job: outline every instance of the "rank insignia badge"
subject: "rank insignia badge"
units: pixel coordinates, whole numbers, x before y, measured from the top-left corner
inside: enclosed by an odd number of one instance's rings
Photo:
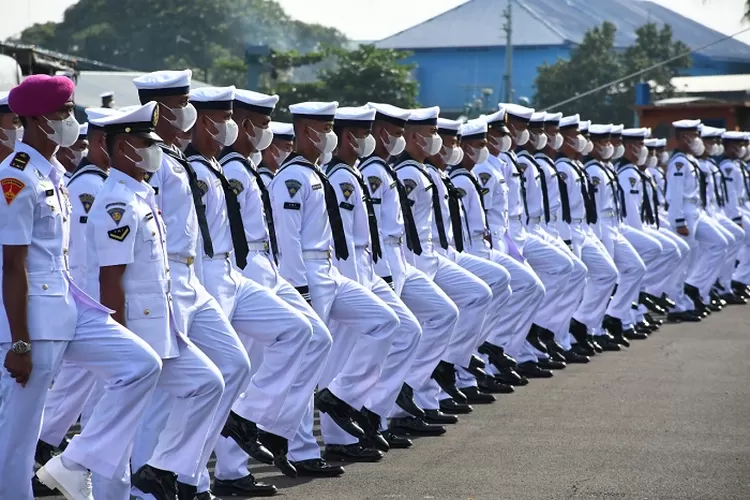
[[[367,179],[368,183],[371,193],[373,193],[381,186],[382,182],[382,181],[379,177],[375,176],[369,176]]]
[[[84,193],[79,195],[79,199],[83,208],[85,212],[85,213],[89,213],[90,210],[95,198],[90,194],[86,193]]]
[[[107,210],[108,215],[110,216],[115,223],[119,225],[121,221],[125,211],[125,209],[120,207],[112,207]]]
[[[347,182],[343,183],[340,183],[340,187],[344,196],[347,201],[350,197],[354,191],[354,186],[350,183],[345,183]]]
[[[301,182],[294,179],[290,179],[285,181],[285,185],[291,198],[292,197],[293,199],[302,186]]]

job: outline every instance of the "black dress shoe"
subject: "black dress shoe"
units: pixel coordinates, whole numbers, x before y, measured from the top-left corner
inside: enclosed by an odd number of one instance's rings
[[[596,336],[595,338],[598,345],[600,345],[602,350],[608,352],[616,352],[622,350],[621,346],[608,336]]]
[[[195,500],[219,500],[218,497],[214,496],[212,492],[211,491],[208,491],[204,492],[196,493]],[[262,495],[255,495],[258,496],[264,496]],[[266,495],[269,496],[271,495]]]
[[[614,342],[624,347],[630,347],[630,343],[628,339],[624,337],[624,333],[614,337]]]
[[[654,318],[650,313],[645,313],[644,315],[644,319],[649,323],[653,325],[659,326],[663,324],[664,322],[663,320]]]
[[[406,417],[404,418],[396,418],[390,419],[390,424],[389,429],[393,432],[400,435],[429,436],[438,436],[443,434],[446,432],[446,428],[441,425],[432,425],[427,423],[424,419],[413,417]]]
[[[507,355],[502,347],[488,342],[484,342],[477,351],[481,354],[487,355],[491,364],[492,364],[499,370],[506,368],[514,369],[517,365],[517,362],[511,357]]]
[[[702,320],[701,316],[694,314],[690,311],[677,311],[675,312],[669,312],[666,317],[668,322],[672,323],[687,322],[699,322]]]
[[[441,360],[433,372],[432,377],[438,384],[444,392],[457,402],[463,403],[467,402],[465,395],[456,387],[456,379],[455,368],[453,364]]]
[[[484,378],[488,376],[484,369],[486,365],[478,356],[472,354],[470,360],[469,365],[465,369],[476,378]]]
[[[608,315],[605,315],[603,319],[602,325],[613,337],[617,337],[622,335],[623,329],[622,320]]]
[[[529,383],[528,379],[522,376],[515,370],[509,369],[501,371],[496,375],[494,377],[495,381],[502,384],[506,384],[512,386],[523,386]]]
[[[439,400],[440,411],[446,414],[450,415],[467,414],[472,412],[473,408],[468,404],[457,403],[450,398]]]
[[[732,290],[738,295],[746,299],[750,299],[750,287],[742,282],[732,280],[731,284]]]
[[[285,475],[292,478],[297,478],[297,472],[293,465],[289,462],[287,455],[288,451],[288,440],[280,436],[264,431],[260,431],[258,436],[261,443],[270,450],[273,456],[273,464]]]
[[[49,497],[54,497],[58,495],[57,490],[53,490],[48,487],[39,481],[35,474],[32,478],[32,490],[34,498]]]
[[[236,480],[223,480],[215,479],[212,490],[216,495],[225,496],[262,497],[275,496],[277,493],[277,488],[272,485],[257,482],[253,475],[251,474]]]
[[[381,420],[380,416],[363,406],[360,411],[355,413],[355,417],[358,424],[365,432],[365,436],[373,445],[373,447],[380,451],[387,452],[390,448],[388,443],[382,435],[380,431]]]
[[[449,415],[444,413],[439,410],[431,409],[426,409],[425,412],[426,413],[425,422],[428,424],[438,425],[451,424],[456,424],[459,420],[457,416],[453,415]]]
[[[345,470],[342,466],[336,465],[329,465],[324,459],[307,459],[309,460],[297,461],[292,462],[298,472],[298,476],[313,477],[335,477],[344,474]]]
[[[35,462],[41,466],[44,466],[50,459],[59,454],[60,451],[54,446],[39,439],[37,442],[35,453]]]
[[[485,393],[479,390],[479,388],[475,386],[471,386],[463,389],[462,390],[467,397],[468,402],[471,404],[490,404],[496,401],[496,398],[491,394]]]
[[[589,344],[593,347],[596,353],[602,353],[604,350],[602,346],[600,345],[599,341],[602,337],[596,337],[592,335],[588,335],[588,340]]]
[[[177,500],[195,500],[197,495],[197,486],[189,485],[185,483],[178,482],[176,483],[177,489]]]
[[[538,367],[543,369],[550,370],[560,370],[566,368],[566,363],[562,362],[548,358],[542,358],[537,361]]]
[[[691,299],[694,304],[696,309],[700,312],[707,311],[709,306],[705,303],[703,301],[698,288],[692,285],[685,283],[684,288],[684,293]]]
[[[271,465],[274,464],[274,455],[258,441],[258,430],[256,424],[244,418],[233,412],[230,412],[229,416],[220,434],[226,438],[232,438],[241,449],[251,457],[259,462]]]
[[[548,353],[547,346],[542,342],[541,336],[544,330],[543,328],[533,323],[526,338],[527,342],[532,345],[535,349],[541,352],[546,354]]]
[[[722,299],[726,301],[728,305],[743,305],[747,304],[747,300],[744,298],[739,296],[732,292],[728,292],[730,293],[725,293],[721,295]]]
[[[632,328],[623,330],[623,337],[630,340],[642,340],[648,338],[648,334],[636,330]]]
[[[565,352],[566,362],[572,364],[582,364],[589,363],[590,359],[588,356],[579,354],[572,349]]]
[[[409,448],[414,444],[411,440],[405,437],[396,435],[396,434],[389,430],[384,432],[383,431],[383,436],[388,442],[391,449],[405,449]]]
[[[374,448],[366,448],[358,443],[347,445],[326,445],[323,456],[327,461],[352,462],[375,462],[379,461],[383,458],[384,454],[380,451]]]
[[[523,376],[529,378],[551,378],[553,375],[552,371],[540,368],[536,363],[529,361],[518,364],[518,373]]]
[[[364,430],[354,422],[353,415],[356,410],[333,394],[328,388],[318,392],[315,398],[316,404],[320,412],[325,413],[340,427],[349,434],[357,438],[361,438],[365,436]]]
[[[568,352],[572,352],[579,356],[587,357],[594,356],[596,353],[595,349],[591,346],[587,344],[576,343],[572,345],[570,351],[565,352],[566,360],[569,362],[567,358],[568,356]]]
[[[148,465],[144,465],[136,471],[131,478],[131,484],[142,492],[150,494],[154,496],[156,500],[175,500],[177,495],[176,474],[170,471],[161,470]]]
[[[515,392],[515,391],[512,385],[497,382],[494,378],[488,377],[483,380],[479,380],[477,381],[479,389],[483,392],[491,394],[509,394]]]
[[[559,361],[564,362],[564,348],[555,341],[554,333],[547,329],[543,329],[540,333],[541,337],[540,337],[544,344],[547,348],[549,357],[552,359]]]
[[[404,383],[397,398],[396,403],[400,408],[414,417],[423,418],[424,416],[424,411],[415,403],[414,398],[413,389],[409,385]]]

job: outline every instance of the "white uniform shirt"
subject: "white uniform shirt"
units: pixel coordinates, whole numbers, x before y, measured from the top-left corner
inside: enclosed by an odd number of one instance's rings
[[[486,191],[484,195],[484,203],[488,229],[494,242],[498,242],[504,236],[509,224],[508,220],[509,206],[508,198],[509,192],[509,187],[505,177],[504,171],[505,165],[498,157],[490,156],[486,162],[476,165],[472,170],[482,186]]]
[[[77,170],[72,177],[67,180],[67,188],[70,196],[72,207],[70,249],[70,270],[73,281],[81,288],[87,291],[87,255],[86,230],[89,211],[108,174],[94,164],[86,163]],[[95,295],[93,291],[88,292]]]
[[[268,242],[269,238],[266,217],[262,199],[261,189],[258,185],[258,179],[250,169],[253,167],[250,159],[244,159],[247,163],[241,162],[241,156],[236,152],[222,158],[222,165],[224,174],[228,181],[229,185],[237,196],[240,207],[246,238],[249,243],[257,243]]]
[[[515,219],[525,222],[526,210],[524,201],[525,181],[515,153],[511,151],[501,153],[499,158],[504,166],[503,173],[507,183],[508,189],[507,195],[508,209],[508,218]],[[494,225],[493,218],[490,218],[490,224]]]
[[[222,166],[214,159],[209,160],[198,154],[189,147],[187,151],[196,153],[187,157],[197,176],[197,182],[203,204],[206,206],[206,218],[212,242],[214,256],[231,253],[234,247],[232,239],[225,194],[220,180],[215,172],[222,172]]]
[[[455,247],[452,224],[450,213],[449,198],[447,187],[443,179],[446,174],[435,166],[430,164],[425,164],[432,180],[438,191],[443,219],[443,226],[449,245]],[[437,222],[433,216],[433,231],[434,245],[439,245]]]
[[[530,153],[524,150],[518,153],[518,161],[523,171],[522,174],[524,176],[526,189],[526,199],[529,218],[540,218],[544,221],[544,204],[542,186],[540,176],[542,173],[541,168]]]
[[[591,187],[587,184],[587,178],[582,166],[576,160],[563,157],[559,157],[555,164],[558,172],[558,176],[564,181],[567,194],[570,212],[571,222],[576,223],[581,223],[586,221],[586,201],[584,197],[582,185],[588,190]],[[568,224],[558,224],[560,235],[563,240],[568,241],[572,239],[570,228]]]
[[[125,293],[125,314],[127,328],[147,342],[162,359],[179,357],[179,349],[177,341],[178,332],[175,326],[170,293],[171,286],[168,267],[165,227],[155,201],[154,191],[147,183],[139,181],[113,168],[109,177],[100,190],[90,211],[87,226],[88,260],[88,289],[99,296],[99,267],[126,265],[121,282]]]
[[[427,169],[423,164],[404,155],[394,167],[399,180],[403,183],[409,202],[410,202],[419,239],[423,244],[423,250],[427,250],[423,243],[431,243],[433,238],[433,220],[434,216],[432,192],[434,185]],[[437,242],[438,235],[434,235]]]
[[[552,159],[543,153],[537,152],[534,156],[538,164],[544,172],[547,188],[551,224],[562,217],[562,200],[560,192],[560,185],[556,168]]]
[[[720,167],[725,177],[727,188],[727,197],[724,209],[726,216],[736,222],[741,222],[742,218],[741,206],[745,198],[745,188],[744,179],[740,165],[738,161],[726,158],[721,162]]]
[[[261,163],[257,170],[261,177],[261,179],[264,183],[267,188],[273,179],[275,174],[271,169],[265,166]]]
[[[466,246],[484,245],[483,241],[487,231],[487,222],[485,212],[482,203],[482,197],[486,197],[489,192],[489,188],[481,186],[481,182],[476,176],[473,168],[471,172],[461,167],[451,169],[450,178],[461,196],[462,204],[465,211],[468,222],[468,227],[466,231]],[[480,191],[477,190],[477,185],[480,185]]]
[[[281,276],[295,287],[299,288],[308,286],[306,267],[303,255],[303,251],[317,251],[330,252],[331,248],[332,234],[325,202],[325,195],[318,167],[297,154],[291,154],[277,172],[269,187],[269,191],[277,234],[279,250],[279,269]]]
[[[700,179],[698,161],[692,156],[677,151],[670,159],[667,167],[666,186],[666,193],[665,197],[668,204],[668,212],[670,224],[675,227],[686,226],[686,215],[685,204],[691,204],[697,207],[700,203]]]
[[[585,164],[585,171],[590,178],[593,191],[593,195],[596,202],[598,218],[606,217],[610,218],[618,216],[617,208],[619,203],[615,196],[619,196],[613,175],[608,171],[606,166],[602,162],[592,159]]]

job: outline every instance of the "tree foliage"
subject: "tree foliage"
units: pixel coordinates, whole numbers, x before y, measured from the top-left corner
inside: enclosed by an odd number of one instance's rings
[[[581,44],[572,50],[570,60],[559,60],[553,64],[545,64],[538,68],[538,75],[535,84],[536,92],[533,104],[539,108],[552,106],[586,92],[645,69],[676,56],[675,60],[613,85],[608,85],[604,89],[561,106],[557,109],[566,114],[579,113],[584,117],[595,121],[631,124],[633,117],[632,106],[635,101],[635,85],[640,82],[650,82],[652,99],[662,99],[672,96],[674,92],[669,80],[681,70],[691,65],[690,55],[678,56],[685,53],[690,49],[681,42],[673,40],[671,28],[667,25],[660,28],[655,24],[648,24],[636,29],[636,42],[625,50],[617,49],[614,44],[616,29],[612,23],[606,22],[587,32]]]

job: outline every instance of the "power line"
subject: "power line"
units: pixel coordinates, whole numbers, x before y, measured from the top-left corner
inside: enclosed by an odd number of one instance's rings
[[[722,42],[726,40],[731,39],[750,30],[750,28],[746,28],[731,35],[727,35],[710,43],[694,49],[691,49],[676,56],[654,64],[646,68],[617,79],[582,93],[577,94],[571,98],[555,104],[551,106],[544,106],[539,109],[554,109],[592,94],[608,88],[632,78],[667,64],[673,61],[702,50]]]

